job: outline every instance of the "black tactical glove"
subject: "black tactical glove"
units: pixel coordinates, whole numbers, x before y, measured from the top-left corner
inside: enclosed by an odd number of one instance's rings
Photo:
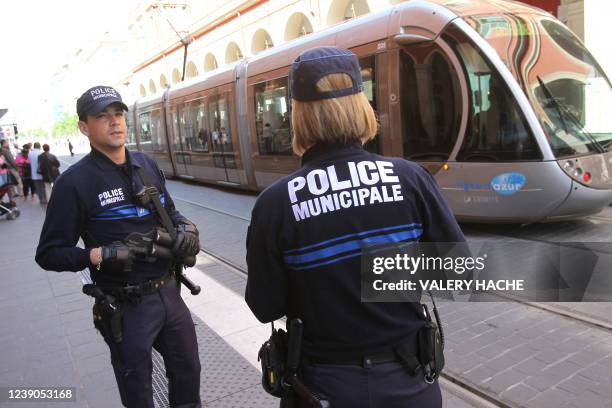
[[[187,220],[177,226],[177,235],[172,250],[173,254],[179,259],[183,259],[187,257],[192,257],[197,255],[199,251],[199,233],[196,226],[191,222]]]
[[[134,256],[127,245],[120,241],[116,241],[108,245],[102,247],[102,262],[126,262],[132,259]]]
[[[130,271],[136,253],[133,248],[131,248],[121,241],[116,241],[108,245],[101,247],[101,266],[110,263],[114,263],[122,265],[125,272]]]

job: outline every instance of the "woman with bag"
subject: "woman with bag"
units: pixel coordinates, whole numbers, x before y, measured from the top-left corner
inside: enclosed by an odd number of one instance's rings
[[[28,145],[26,143],[21,151],[17,156],[15,160],[19,168],[19,173],[22,179],[23,189],[23,200],[26,201],[29,193],[31,193],[32,201],[34,201],[35,192],[34,185],[32,178],[30,161],[28,157],[29,153]]]

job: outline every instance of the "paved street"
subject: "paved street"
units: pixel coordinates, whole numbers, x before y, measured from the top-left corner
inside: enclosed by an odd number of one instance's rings
[[[4,262],[0,266],[0,319],[3,329],[0,335],[0,387],[76,387],[76,402],[54,402],[52,407],[121,407],[107,347],[91,323],[91,299],[81,293],[81,274],[45,272],[36,265],[33,258],[43,219],[43,210],[35,203],[27,202],[19,205],[23,215],[16,221],[0,220],[0,229],[3,238],[0,253]],[[196,297],[183,293],[196,324],[202,367],[201,397],[206,407],[275,407],[278,401],[264,393],[260,385],[260,374],[256,354],[260,344],[269,336],[269,326],[260,324],[252,315],[243,300],[245,276],[220,265],[211,258],[201,254],[197,266],[188,272],[189,276],[203,287],[203,293]],[[177,200],[178,208],[200,225],[204,225],[202,243],[215,249],[233,249],[224,255],[242,265],[244,242],[245,222],[233,224],[209,211],[194,211],[193,207]],[[245,210],[252,202],[252,196],[238,197],[236,205],[226,200],[225,193],[170,181],[171,193],[189,191],[204,192],[214,203],[227,210]],[[157,406],[167,406],[162,362],[157,355],[154,360],[157,370],[153,379]],[[445,407],[466,408],[474,406],[444,388]],[[0,406],[25,408],[47,406],[47,402],[0,402]]]
[[[440,309],[447,336],[447,372],[513,406],[542,407],[612,407],[612,338],[609,330],[597,328],[521,304],[507,302],[493,303],[441,303]],[[181,199],[207,206],[248,219],[255,197],[203,187],[198,189],[183,183],[170,181],[169,185],[183,212],[189,216],[197,217],[207,226],[201,238],[205,247],[245,269],[245,248],[242,241],[249,222],[216,211],[189,204]],[[552,239],[564,241],[601,241],[612,234],[612,224],[597,220],[581,220],[570,222],[529,226],[522,229],[516,226],[465,226],[468,239],[500,239],[500,233],[521,233],[524,239]],[[581,313],[608,322],[612,320],[612,303],[562,303],[562,307],[567,310]],[[599,217],[609,217],[611,211],[607,207]]]
[[[439,303],[447,340],[447,373],[468,385],[511,406],[542,407],[612,407],[612,338],[609,331],[517,303]],[[43,218],[43,211],[36,203],[21,204],[22,216],[17,221],[0,220],[3,241],[1,247],[0,316],[4,325],[0,337],[0,387],[49,386],[76,386],[78,401],[54,405],[76,407],[120,406],[107,348],[91,324],[91,300],[80,292],[81,284],[80,274],[44,272],[35,264],[33,257]],[[184,294],[196,323],[203,369],[201,394],[206,406],[262,407],[275,405],[275,401],[261,390],[256,352],[261,342],[267,338],[270,329],[255,320],[242,300],[246,276],[202,254],[196,267],[188,274],[203,287],[203,293],[196,297]],[[200,225],[202,246],[241,268],[246,268],[244,239],[255,196],[169,180],[168,186],[181,212]],[[609,321],[612,314],[608,303],[562,304],[566,309]],[[154,381],[158,406],[166,406],[166,401],[162,360],[155,358],[157,369]],[[465,226],[469,239],[495,238],[496,228]],[[558,240],[564,240],[563,229],[573,233],[596,228],[585,220],[559,226]],[[472,405],[451,393],[445,383],[445,407],[462,408]],[[531,226],[539,235],[523,231],[524,238],[554,234],[555,225]],[[37,403],[18,402],[15,406],[41,406]],[[594,231],[601,236],[606,224]]]

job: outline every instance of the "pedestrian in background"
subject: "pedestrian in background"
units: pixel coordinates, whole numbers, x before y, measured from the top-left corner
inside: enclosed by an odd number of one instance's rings
[[[16,184],[16,192],[14,193],[12,187],[8,191],[9,198],[12,202],[13,197],[23,194],[23,188],[21,178],[19,174],[19,169],[12,152],[8,140],[2,140],[0,141],[2,156],[4,157],[8,170],[11,174],[15,180]]]
[[[361,72],[357,56],[348,50],[334,47],[320,47],[303,52],[292,65],[289,78],[292,100],[293,151],[301,157],[302,168],[277,181],[260,194],[253,209],[247,239],[248,278],[245,299],[256,317],[263,322],[272,322],[284,316],[290,321],[297,317],[303,321],[302,381],[312,392],[328,400],[332,408],[438,408],[443,406],[438,381],[427,372],[433,366],[418,354],[417,335],[428,323],[419,302],[390,303],[361,301],[361,250],[371,242],[381,244],[403,242],[461,242],[466,241],[431,174],[417,164],[400,158],[380,156],[367,151],[362,147],[378,133],[375,113],[363,92]],[[299,399],[295,407],[309,406]],[[331,192],[332,188],[338,192],[334,201]]]
[[[28,158],[30,162],[32,179],[35,187],[35,191],[37,196],[38,196],[40,205],[44,208],[47,204],[47,196],[43,179],[42,175],[39,170],[38,163],[38,156],[42,153],[41,146],[39,142],[35,142],[32,149],[28,154]]]
[[[59,161],[56,156],[50,153],[50,146],[47,144],[43,144],[43,152],[38,157],[38,170],[41,175],[46,188],[46,192],[50,192],[51,188],[53,184],[59,176],[60,172],[59,169],[60,165]]]
[[[74,156],[73,150],[73,146],[69,139],[67,139],[68,147],[69,151],[71,156]]]
[[[30,193],[33,202],[35,194],[31,171],[31,165],[28,157],[29,153],[29,144],[24,144],[22,150],[17,156],[15,160],[19,168],[20,175],[22,179],[23,191],[23,201],[25,202]]]

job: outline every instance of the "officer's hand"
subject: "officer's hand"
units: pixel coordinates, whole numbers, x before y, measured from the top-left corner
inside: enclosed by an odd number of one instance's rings
[[[180,224],[177,228],[177,234],[175,242],[173,246],[172,251],[177,258],[181,259],[194,256],[198,254],[200,248],[199,245],[199,238],[197,229],[194,224],[191,223],[187,224]]]

